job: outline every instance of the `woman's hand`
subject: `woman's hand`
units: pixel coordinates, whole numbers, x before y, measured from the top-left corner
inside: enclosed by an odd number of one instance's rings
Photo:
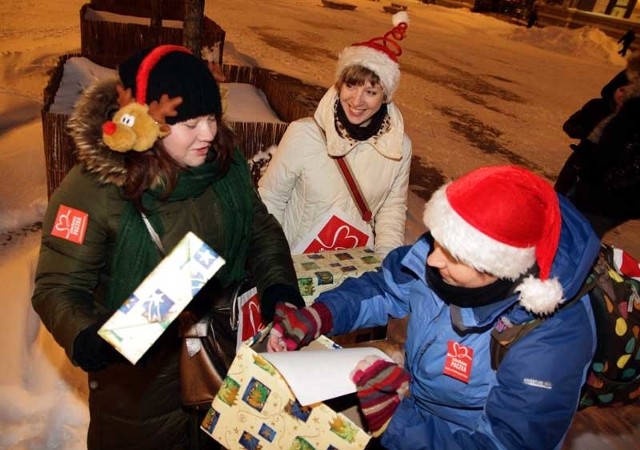
[[[350,375],[351,379],[356,385],[360,406],[369,430],[375,438],[380,436],[386,429],[393,415],[401,400],[409,395],[409,389],[410,375],[404,368],[392,362],[384,360],[377,356],[371,355],[360,361]]]
[[[276,329],[272,328],[267,341],[267,348],[268,352],[279,352],[288,351],[287,346],[284,340],[281,332]]]
[[[317,303],[307,307],[299,308],[289,303],[281,303],[276,304],[273,326],[267,344],[268,351],[279,351],[296,350],[307,345],[322,334],[331,331],[333,323],[331,313],[328,307],[321,303]]]

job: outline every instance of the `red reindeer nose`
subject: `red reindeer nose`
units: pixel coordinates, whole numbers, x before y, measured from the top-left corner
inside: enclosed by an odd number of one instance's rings
[[[111,135],[115,132],[117,127],[115,123],[111,121],[109,121],[104,123],[102,127],[103,133],[107,135]]]

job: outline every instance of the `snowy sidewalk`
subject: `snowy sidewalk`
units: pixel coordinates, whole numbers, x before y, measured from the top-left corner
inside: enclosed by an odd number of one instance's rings
[[[81,370],[72,366],[59,346],[41,324],[30,303],[40,240],[40,232],[34,232],[0,251],[0,284],[3,288],[3,308],[0,317],[0,340],[3,345],[3,367],[0,376],[0,449],[52,449],[77,450],[86,449],[86,430],[88,426],[88,413],[86,383],[86,376]]]

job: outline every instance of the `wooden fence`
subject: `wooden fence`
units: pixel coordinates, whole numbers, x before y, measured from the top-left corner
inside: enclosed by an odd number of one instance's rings
[[[227,81],[253,84],[264,93],[272,109],[283,122],[276,123],[262,122],[229,122],[236,133],[239,145],[247,159],[271,145],[278,143],[289,122],[312,115],[316,106],[326,89],[318,86],[307,84],[296,78],[261,68],[231,65],[223,65],[223,70],[227,77]],[[44,91],[44,103],[41,113],[42,121],[48,195],[50,196],[76,161],[74,149],[75,145],[66,128],[69,113],[52,112],[51,107],[54,102],[62,80],[65,64],[69,58],[86,55],[75,54],[67,54],[60,57]]]

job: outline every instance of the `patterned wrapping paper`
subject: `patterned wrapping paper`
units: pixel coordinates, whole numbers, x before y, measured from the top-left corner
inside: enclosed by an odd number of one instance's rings
[[[97,332],[119,352],[131,362],[135,364],[176,318],[208,280],[225,264],[224,259],[191,232],[188,232],[174,248],[142,282],[134,292],[104,324]]]
[[[270,332],[270,327],[242,345],[221,387],[201,425],[202,430],[228,449],[293,450],[361,450],[365,448],[370,439],[369,435],[343,414],[335,411],[322,402],[304,407],[300,405],[284,379],[272,365],[251,347],[262,339]],[[313,344],[328,348],[337,347],[331,340],[321,335]]]
[[[353,249],[330,251],[318,253],[292,255],[295,270],[297,274],[299,288],[307,305],[309,305],[323,292],[339,285],[348,277],[357,277],[368,271],[377,270],[381,264],[381,259],[371,250],[367,248],[357,248]]]

